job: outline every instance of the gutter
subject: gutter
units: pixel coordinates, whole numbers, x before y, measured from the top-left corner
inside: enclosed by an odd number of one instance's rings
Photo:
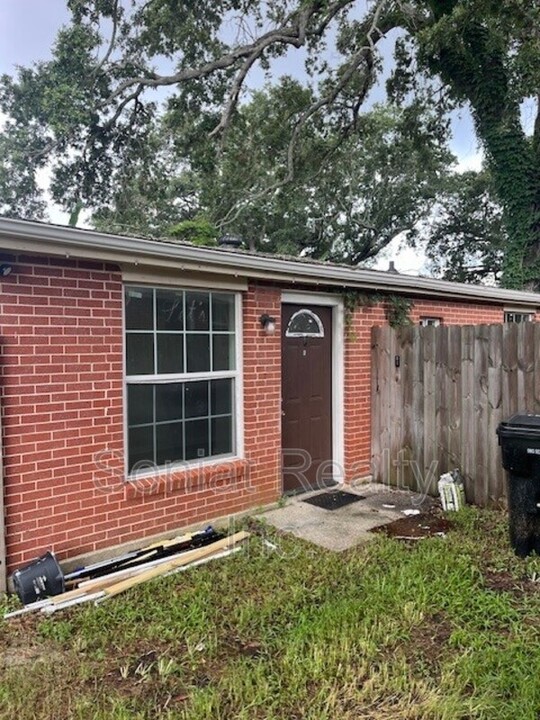
[[[60,255],[77,257],[79,252],[83,257],[98,259],[113,259],[123,264],[172,266],[178,269],[212,272],[250,278],[261,278],[271,281],[286,281],[295,284],[320,285],[383,291],[420,296],[443,297],[481,302],[511,303],[526,306],[540,307],[540,294],[528,292],[457,283],[434,279],[361,269],[337,265],[258,255],[249,253],[123,236],[64,226],[4,218],[0,218],[0,234],[2,245],[12,250],[39,253],[55,252]]]

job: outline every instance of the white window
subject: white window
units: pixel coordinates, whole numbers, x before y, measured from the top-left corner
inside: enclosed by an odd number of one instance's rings
[[[235,385],[237,378],[235,293],[127,286],[125,290],[125,345],[127,396],[128,470],[133,472],[197,459],[231,455],[235,453]]]
[[[435,317],[421,317],[420,320],[420,326],[424,327],[433,326],[431,327],[436,327],[440,326],[442,322],[441,318]]]
[[[324,337],[324,327],[320,319],[315,313],[308,309],[302,309],[293,314],[288,323],[286,331],[286,337]]]
[[[515,323],[534,322],[534,313],[524,312],[505,311],[504,318],[504,323]]]

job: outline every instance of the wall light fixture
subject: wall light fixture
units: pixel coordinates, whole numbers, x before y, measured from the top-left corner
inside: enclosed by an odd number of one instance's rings
[[[261,315],[259,319],[262,327],[266,334],[271,335],[275,333],[276,327],[276,318],[269,315],[265,313]]]

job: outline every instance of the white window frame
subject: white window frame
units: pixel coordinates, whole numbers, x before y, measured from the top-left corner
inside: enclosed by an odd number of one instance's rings
[[[324,337],[324,327],[318,315],[309,309],[302,309],[295,312],[289,320],[285,333],[286,337],[300,337],[304,338],[311,337]],[[301,332],[290,332],[289,329],[295,319],[304,314],[305,314],[312,318],[318,327],[318,333],[309,332],[305,333]]]
[[[136,481],[149,476],[154,477],[174,471],[224,463],[244,457],[243,357],[242,316],[242,293],[213,286],[195,287],[189,284],[185,286],[179,281],[178,285],[164,285],[153,282],[145,283],[123,282],[122,340],[123,344],[123,393],[124,437],[124,471],[127,481]],[[187,373],[127,375],[126,338],[126,313],[125,292],[130,287],[142,287],[154,290],[195,291],[210,293],[229,294],[234,297],[234,310],[235,314],[234,335],[235,370],[226,371]],[[217,380],[231,377],[234,381],[233,408],[232,415],[234,452],[225,454],[172,462],[167,465],[141,469],[134,472],[129,472],[129,434],[127,404],[128,384],[147,384],[195,382],[201,380]]]
[[[419,323],[421,327],[438,327],[442,325],[442,318],[438,317],[430,316],[421,316]]]
[[[504,323],[512,323],[521,324],[527,322],[534,322],[535,318],[535,313],[528,310],[515,310],[504,308]],[[519,321],[515,320],[515,316],[520,316],[523,318]],[[512,318],[508,317],[512,315]]]

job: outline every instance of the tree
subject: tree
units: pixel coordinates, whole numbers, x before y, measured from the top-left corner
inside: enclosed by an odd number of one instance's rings
[[[391,108],[375,107],[360,118],[356,129],[344,140],[337,137],[330,118],[313,119],[296,148],[295,176],[286,186],[282,184],[287,165],[288,137],[284,131],[287,121],[312,102],[312,91],[285,77],[278,85],[255,93],[251,101],[241,106],[225,147],[208,144],[206,127],[211,119],[208,115],[195,119],[192,127],[186,128],[185,115],[172,108],[163,121],[159,135],[164,145],[174,145],[174,155],[169,152],[170,170],[159,173],[165,180],[150,185],[144,180],[153,168],[143,168],[135,184],[131,171],[120,178],[110,208],[99,211],[99,221],[114,229],[146,228],[146,232],[160,233],[149,222],[164,216],[160,209],[170,186],[179,189],[179,197],[191,197],[192,203],[183,203],[184,221],[182,225],[185,238],[203,216],[217,229],[216,234],[231,232],[244,237],[252,249],[322,258],[355,264],[375,255],[398,234],[410,233],[418,221],[428,216],[437,193],[443,187],[452,158],[446,147],[439,124],[430,124],[430,114],[422,108],[400,111]],[[139,187],[144,184],[144,202],[138,203]],[[161,232],[167,234],[171,227],[162,223]]]
[[[448,177],[445,189],[440,193],[428,223],[415,227],[414,241],[422,242],[435,274],[451,281],[477,283],[500,280],[505,247],[507,240],[500,205],[495,201],[491,178],[487,171],[456,174]]]
[[[509,0],[503,3],[492,0],[476,0],[469,2],[458,0],[429,0],[425,5],[430,18],[419,27],[409,24],[409,38],[411,53],[404,53],[409,65],[414,55],[418,62],[418,69],[441,78],[456,102],[469,104],[474,118],[477,134],[484,147],[495,193],[501,206],[506,233],[503,262],[503,281],[507,286],[540,288],[540,98],[538,91],[540,84],[540,4]],[[536,120],[529,135],[522,127],[521,106],[525,98],[534,98],[536,102]]]
[[[429,113],[401,112],[391,108],[375,107],[363,114],[344,140],[336,133],[331,116],[310,120],[304,136],[295,145],[295,176],[285,183],[289,137],[284,132],[284,118],[295,118],[295,108],[309,107],[313,100],[312,93],[287,78],[283,83],[265,92],[256,92],[252,101],[239,109],[235,125],[230,130],[227,145],[213,158],[217,171],[206,174],[193,158],[193,168],[202,174],[201,199],[205,210],[221,230],[231,230],[249,239],[253,249],[294,254],[355,264],[374,256],[397,235],[411,232],[417,222],[427,216],[452,159],[441,136],[429,126]]]
[[[127,156],[107,180],[110,190],[109,196],[96,202],[92,194],[84,199],[95,211],[92,216],[92,223],[97,229],[124,234],[158,237],[170,234],[169,230],[185,220],[194,218],[200,211],[198,196],[198,181],[185,159],[177,154],[168,135],[157,121],[147,128],[145,140]]]
[[[60,33],[52,62],[22,71],[16,80],[4,78],[0,104],[8,119],[8,130],[21,124],[27,135],[29,172],[46,158],[54,157],[54,196],[70,207],[82,200],[96,208],[106,201],[120,171],[136,159],[151,132],[156,113],[155,89],[168,89],[172,108],[190,124],[197,115],[212,120],[208,136],[224,148],[238,118],[248,77],[255,66],[271,70],[273,62],[291,51],[301,51],[313,96],[283,123],[287,134],[287,150],[282,159],[278,188],[272,179],[267,192],[290,186],[302,165],[302,147],[314,126],[323,118],[336,143],[344,143],[360,129],[364,106],[382,67],[380,47],[392,30],[400,33],[392,91],[404,105],[428,96],[434,112],[445,113],[452,103],[471,106],[478,135],[484,146],[508,237],[504,260],[504,282],[510,285],[539,284],[540,120],[528,135],[520,124],[520,104],[524,98],[535,98],[539,85],[540,7],[522,0],[410,0],[378,0],[365,3],[358,0],[226,0],[220,3],[187,0],[69,0],[73,23]],[[99,30],[109,24],[109,41],[101,37]]]

